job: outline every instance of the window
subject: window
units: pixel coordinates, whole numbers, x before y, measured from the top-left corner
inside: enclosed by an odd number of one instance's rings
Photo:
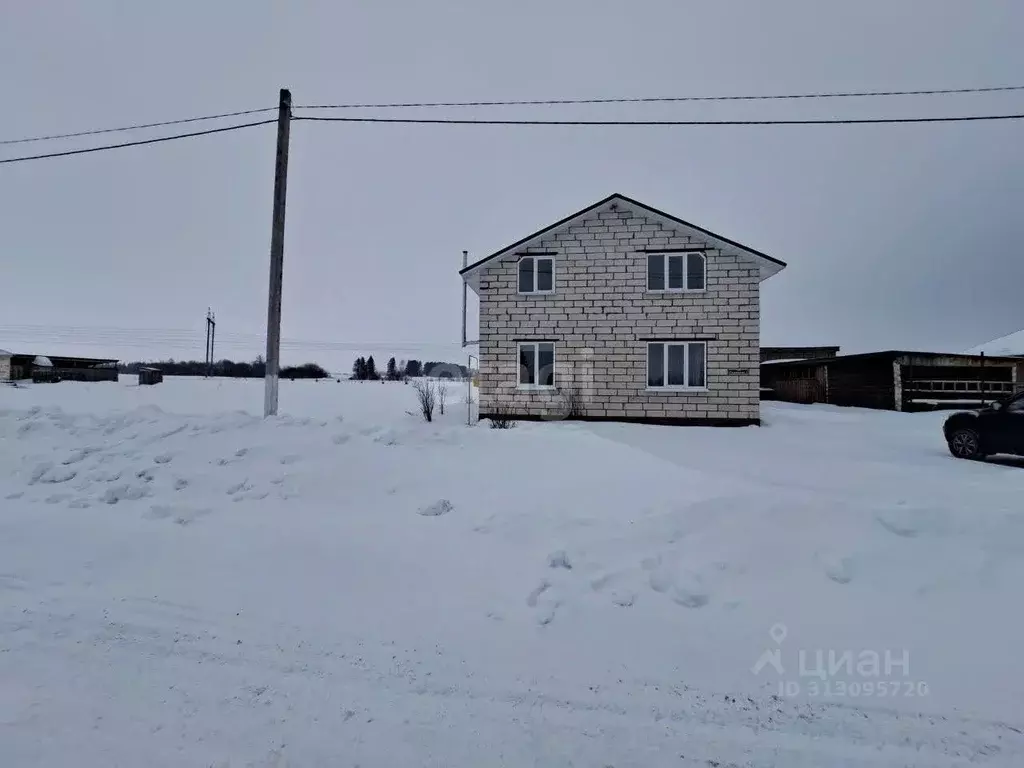
[[[531,257],[527,256],[520,259],[518,266],[518,293],[552,293],[554,289],[554,260],[549,257]]]
[[[699,291],[705,289],[705,274],[706,262],[704,254],[699,252],[685,252],[687,253],[648,254],[647,261],[648,291]]]
[[[648,344],[647,365],[647,388],[694,389],[706,389],[706,342],[653,342]]]
[[[519,378],[518,383],[520,387],[554,387],[554,342],[530,342],[518,344],[519,362]]]

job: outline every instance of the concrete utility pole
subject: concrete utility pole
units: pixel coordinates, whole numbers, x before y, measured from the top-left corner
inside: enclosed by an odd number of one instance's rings
[[[286,202],[287,174],[291,109],[291,92],[287,89],[280,89],[279,104],[271,247],[270,252],[270,277],[269,282],[264,416],[277,415],[280,356],[280,333]]]

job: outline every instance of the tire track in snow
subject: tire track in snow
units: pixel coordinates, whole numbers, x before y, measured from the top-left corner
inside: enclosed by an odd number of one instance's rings
[[[4,678],[28,658],[60,668],[73,658],[105,685],[118,685],[101,670],[131,668],[142,669],[142,680],[120,681],[135,686],[157,681],[167,671],[176,691],[191,702],[194,717],[223,718],[221,695],[232,679],[265,680],[265,690],[298,691],[315,680],[335,691],[361,690],[375,716],[387,720],[392,707],[395,728],[401,728],[401,716],[438,709],[433,726],[452,728],[444,713],[471,723],[519,723],[523,729],[576,740],[584,732],[613,752],[611,735],[642,732],[655,743],[686,757],[683,765],[701,765],[701,760],[743,760],[738,765],[819,766],[900,766],[1019,765],[1024,761],[1024,734],[1008,724],[820,703],[797,703],[771,696],[739,696],[635,680],[585,690],[555,681],[542,681],[545,690],[562,690],[561,694],[538,692],[533,685],[504,686],[479,682],[457,662],[435,649],[416,650],[353,636],[308,642],[308,630],[239,618],[220,624],[190,606],[166,606],[157,601],[101,602],[75,599],[75,612],[9,607],[0,612],[0,636],[7,639],[0,663]],[[166,695],[154,684],[153,696]],[[306,701],[314,712],[318,702]]]

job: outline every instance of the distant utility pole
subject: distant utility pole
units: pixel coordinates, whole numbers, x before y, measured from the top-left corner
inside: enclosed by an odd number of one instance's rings
[[[288,89],[280,89],[279,102],[271,244],[270,253],[270,277],[269,281],[264,416],[277,415],[280,357],[280,333],[286,202],[287,174],[292,95]]]
[[[206,335],[204,355],[204,376],[209,378],[210,372],[210,337],[211,333],[210,322],[210,309],[208,308],[206,319]]]
[[[210,331],[210,375],[213,376],[215,372],[215,339],[216,325],[215,314],[211,312],[209,317]]]
[[[216,325],[215,316],[209,307],[206,318],[206,356],[205,360],[206,370],[205,374],[208,378],[213,375],[214,359],[215,327]]]

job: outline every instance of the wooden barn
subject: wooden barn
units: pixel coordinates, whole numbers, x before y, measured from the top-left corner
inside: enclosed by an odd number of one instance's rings
[[[976,407],[1010,395],[1024,384],[1020,358],[961,354],[949,354],[890,350],[886,351],[803,360],[766,361],[761,364],[762,399],[802,403],[825,403],[891,410],[923,410],[941,408]]]

